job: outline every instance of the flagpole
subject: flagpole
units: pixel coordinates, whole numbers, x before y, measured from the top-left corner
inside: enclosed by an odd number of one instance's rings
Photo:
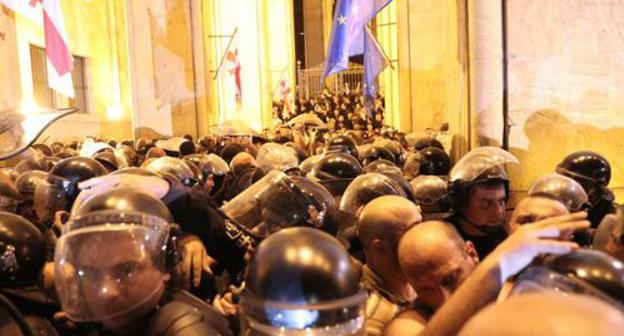
[[[238,26],[237,26],[231,36],[226,49],[222,56],[218,67],[215,72],[215,76],[214,74],[213,79],[214,81],[217,77],[222,67],[226,57],[230,49],[234,39],[238,31]]]

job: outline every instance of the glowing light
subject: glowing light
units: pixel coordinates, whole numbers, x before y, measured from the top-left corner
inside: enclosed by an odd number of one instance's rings
[[[121,118],[123,114],[123,110],[121,106],[116,104],[117,105],[109,106],[107,109],[107,113],[106,111],[107,118],[113,120],[117,120]]]
[[[33,100],[26,100],[22,102],[20,109],[20,113],[26,115],[35,113],[41,109]]]

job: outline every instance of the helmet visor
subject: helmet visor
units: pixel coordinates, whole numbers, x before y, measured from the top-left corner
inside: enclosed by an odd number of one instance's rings
[[[123,317],[137,317],[153,308],[148,303],[157,302],[163,289],[166,277],[165,268],[165,252],[168,235],[168,224],[162,219],[142,214],[115,214],[108,212],[104,214],[96,212],[77,219],[69,223],[65,234],[58,240],[55,252],[55,284],[62,308],[72,320],[79,322],[94,322]]]
[[[517,278],[511,291],[509,297],[514,296],[537,292],[552,291],[560,293],[564,295],[571,293],[592,296],[606,302],[610,303],[624,312],[624,307],[618,302],[599,289],[585,282],[553,271],[545,267],[537,266],[532,266],[523,271]]]
[[[0,111],[0,160],[4,160],[10,158],[19,154],[28,148],[31,144],[35,142],[42,132],[55,121],[78,110],[72,109],[50,110],[40,111],[24,115],[15,110],[5,111]]]
[[[368,174],[358,176],[346,189],[340,202],[340,210],[351,214],[356,215],[359,209],[374,199],[386,195],[396,195],[407,198],[407,196],[399,184],[389,177],[378,173],[366,173]]]
[[[582,186],[574,180],[568,177],[558,174],[550,174],[542,178],[541,178],[534,183],[528,192],[529,196],[541,196],[554,199],[562,203],[571,212],[580,211],[588,202],[588,197]]]
[[[314,335],[318,336],[331,335],[357,335],[364,329],[366,293],[361,291],[349,297],[328,302],[310,304],[303,302],[299,304],[287,303],[266,300],[258,297],[246,290],[241,297],[241,312],[250,328],[262,334],[271,335]]]
[[[278,171],[272,171],[222,207],[221,210],[231,219],[262,236],[278,231],[283,228],[294,226],[303,226],[311,223],[310,207],[314,206],[286,174]]]
[[[35,188],[34,201],[35,210],[39,219],[43,221],[48,221],[53,219],[54,215],[57,211],[65,210],[69,202],[69,198],[67,192],[72,182],[67,179],[53,175],[48,175],[45,181],[40,182]]]
[[[492,168],[509,163],[519,163],[518,159],[510,153],[502,149],[495,147],[481,147],[473,150],[466,154],[452,169],[449,174],[449,180],[452,182],[458,181],[469,182],[473,182],[483,173]]]

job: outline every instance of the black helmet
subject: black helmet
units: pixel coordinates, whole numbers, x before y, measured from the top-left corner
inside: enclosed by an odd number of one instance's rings
[[[22,199],[22,195],[11,185],[0,180],[0,211],[12,212],[16,212],[18,205]]]
[[[384,159],[380,159],[371,162],[364,167],[364,173],[386,173],[401,174],[401,169],[396,166],[393,162]]]
[[[92,178],[102,176],[107,174],[106,169],[100,163],[93,159],[82,157],[71,157],[60,161],[49,172],[45,183],[41,183],[36,187],[34,201],[36,211],[38,216],[43,222],[51,219],[56,211],[63,210],[69,211],[73,203],[79,192],[78,184]]]
[[[414,148],[416,151],[420,151],[423,149],[430,147],[434,147],[439,149],[444,150],[444,147],[440,141],[436,139],[432,138],[423,138],[419,140],[414,144]]]
[[[578,182],[585,190],[589,198],[590,205],[594,205],[600,199],[602,195],[609,192],[605,190],[611,179],[611,168],[609,163],[604,157],[597,153],[589,151],[578,151],[567,156],[556,168],[556,172],[571,178]]]
[[[195,152],[195,144],[187,139],[183,137],[175,137],[165,140],[161,141],[157,143],[157,147],[162,148],[169,156],[178,157],[182,157],[191,154]]]
[[[366,166],[372,162],[379,160],[384,160],[392,162],[394,164],[396,163],[396,159],[393,153],[387,149],[382,147],[372,146],[367,147],[369,148],[364,149],[361,153],[360,158],[360,162],[361,160],[363,166]]]
[[[37,151],[41,154],[45,156],[53,156],[54,154],[51,148],[48,146],[44,144],[40,143],[36,144],[34,144],[30,147]]]
[[[165,156],[153,160],[147,163],[144,168],[149,171],[162,175],[170,174],[185,185],[190,187],[194,186],[199,182],[193,171],[186,162],[181,159]]]
[[[325,152],[328,153],[338,152],[341,153],[347,153],[351,155],[355,158],[359,158],[357,146],[353,139],[345,135],[338,135],[332,138],[331,138],[326,147]]]
[[[33,199],[36,187],[40,183],[46,181],[48,173],[38,170],[32,170],[20,174],[15,183],[17,191],[21,194],[23,198],[28,199]]]
[[[451,168],[451,161],[449,155],[441,149],[434,147],[428,147],[419,151],[420,155],[420,165],[419,174],[424,175],[447,176]]]
[[[392,153],[394,157],[394,161],[397,166],[401,167],[405,164],[406,156],[407,156],[406,152],[399,142],[388,139],[383,138],[379,138],[375,140],[372,146],[375,147],[383,148],[387,150]]]
[[[573,212],[580,211],[586,208],[588,204],[588,197],[582,186],[574,180],[566,176],[554,173],[543,176],[535,181],[528,192],[528,196],[543,197],[555,200],[561,203],[567,208],[569,212]]]
[[[576,293],[594,296],[613,304],[624,311],[624,264],[616,259],[600,251],[584,249],[579,249],[567,254],[558,256],[549,256],[540,264],[529,267],[517,277],[511,295],[515,295],[542,290],[553,290],[564,293]]]
[[[93,156],[93,160],[94,159],[100,163],[106,168],[108,172],[112,172],[117,170],[119,168],[119,164],[115,155],[112,151],[104,150],[100,152],[99,152]]]
[[[220,150],[219,155],[221,158],[229,164],[236,154],[240,153],[245,151],[245,149],[241,144],[230,142],[232,143],[228,143]]]
[[[36,170],[44,171],[45,172],[49,171],[52,166],[52,162],[51,162],[43,157],[33,156],[21,160],[15,167],[14,169],[19,175],[27,171]]]
[[[358,210],[369,202],[376,198],[386,195],[395,195],[407,198],[408,196],[403,189],[401,185],[392,178],[383,174],[375,173],[369,173],[359,176],[351,183],[345,191],[340,203],[339,209],[343,212],[353,215],[357,215]]]
[[[364,311],[366,295],[359,285],[359,273],[352,263],[348,254],[338,240],[318,230],[307,228],[289,228],[272,235],[261,243],[249,265],[246,275],[246,288],[241,297],[241,312],[248,329],[247,335],[298,335],[304,333],[308,335],[359,335],[364,333]]]
[[[355,178],[361,174],[363,170],[362,167],[357,159],[351,155],[343,153],[329,153],[324,155],[312,170],[311,176],[324,186],[335,196],[340,196],[351,182]]]
[[[15,286],[24,286],[35,285],[40,279],[45,262],[46,254],[46,242],[40,230],[27,220],[20,216],[6,212],[0,212],[0,285],[8,287]]]
[[[449,190],[452,201],[455,208],[459,208],[464,204],[467,191],[472,186],[489,183],[501,183],[505,186],[507,197],[509,196],[509,179],[504,164],[511,163],[518,163],[517,158],[510,153],[500,148],[487,146],[477,148],[472,150],[459,160],[449,173]]]
[[[416,204],[420,206],[425,220],[430,220],[443,219],[449,217],[451,212],[451,205],[449,200],[447,182],[438,176],[434,176],[420,175],[411,181],[410,184],[412,188]]]
[[[291,179],[298,188],[310,199],[311,199],[317,212],[316,216],[317,216],[315,227],[319,228],[328,233],[336,236],[338,229],[338,207],[331,193],[324,187],[320,184],[304,177],[290,176]]]
[[[93,196],[84,202],[80,204],[79,208],[72,212],[72,216],[79,216],[98,211],[113,210],[120,212],[144,213],[161,218],[168,222],[172,222],[173,218],[167,206],[159,199],[137,188],[121,187],[105,191]]]
[[[597,153],[589,151],[578,151],[567,156],[562,162],[557,165],[556,172],[574,179],[582,185],[588,181],[596,184],[605,187],[609,184],[611,177],[611,168],[609,163],[604,157]]]

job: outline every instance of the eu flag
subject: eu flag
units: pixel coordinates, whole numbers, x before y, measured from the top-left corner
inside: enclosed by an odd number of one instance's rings
[[[366,27],[365,32],[364,61],[364,95],[370,97],[374,98],[376,90],[375,83],[375,79],[389,64],[381,48],[370,30]]]
[[[327,57],[323,76],[323,80],[333,74],[348,69],[349,56],[364,54],[364,49],[366,37],[365,27],[376,15],[376,14],[393,0],[338,0],[334,16],[333,25]]]

